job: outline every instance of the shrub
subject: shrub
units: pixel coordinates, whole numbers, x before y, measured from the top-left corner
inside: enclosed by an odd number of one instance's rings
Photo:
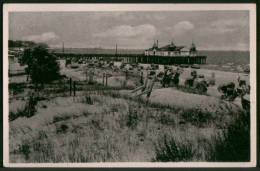
[[[24,92],[24,87],[25,89],[26,85],[25,83],[9,83],[9,90],[12,91],[14,95]]]
[[[71,118],[71,116],[54,116],[53,119],[53,123],[54,123],[67,120]]]
[[[61,134],[66,133],[69,127],[65,124],[61,124],[61,125],[57,127],[56,132],[57,134]]]
[[[35,96],[33,95],[35,94],[31,94],[30,93],[29,98],[26,104],[24,109],[20,110],[19,109],[16,113],[12,112],[9,113],[9,121],[12,121],[18,118],[19,117],[29,117],[27,118],[34,116],[37,110],[36,111],[36,106],[40,98]]]
[[[34,94],[31,94],[29,97],[27,104],[25,108],[25,111],[24,111],[26,115],[26,117],[30,117],[34,115],[36,112],[36,106],[38,102],[38,97],[35,97]]]
[[[18,118],[19,117],[24,117],[26,115],[24,109],[20,110],[15,111],[17,112],[10,112],[9,115],[9,121],[12,121]]]
[[[57,161],[55,157],[55,151],[53,142],[48,139],[47,140],[47,135],[45,131],[42,130],[38,132],[38,138],[31,140],[26,139],[22,141],[22,142],[19,146],[19,154],[23,155],[26,161],[35,162],[53,162]]]
[[[209,124],[214,118],[211,113],[207,111],[203,111],[199,108],[191,108],[193,109],[184,110],[182,114],[183,119],[188,122],[192,122],[190,123],[196,126],[202,127]]]
[[[159,122],[160,122],[165,125],[174,125],[175,123],[175,121],[173,117],[172,118],[170,114],[161,113],[159,120]]]
[[[30,146],[28,141],[24,141],[22,144],[22,145],[19,146],[19,152],[24,155],[26,160],[30,159],[29,158],[29,156],[31,152]]]
[[[32,151],[31,155],[33,163],[34,162],[55,162],[56,160],[54,145],[52,141],[45,139],[41,139],[43,140],[35,140],[32,144]]]
[[[250,159],[250,128],[249,113],[245,112],[241,112],[239,118],[236,119],[234,123],[229,126],[228,129],[223,132],[223,134],[219,134],[212,138],[215,140],[215,144],[210,146],[209,144],[208,160],[211,161],[223,161],[227,162],[238,161],[242,162],[243,161],[249,161]]]
[[[201,84],[199,84],[198,87],[194,88],[195,87],[188,87],[180,85],[177,87],[178,90],[188,93],[194,94],[207,95],[207,87],[206,87]]]
[[[90,105],[93,105],[94,104],[93,101],[89,95],[87,96],[85,96],[85,102]]]
[[[167,162],[172,161],[188,161],[192,160],[193,156],[194,156],[194,152],[190,143],[184,144],[177,143],[174,139],[175,138],[167,138],[167,136],[164,136],[163,140],[160,140],[155,149],[156,154],[155,161]]]
[[[133,110],[130,106],[129,111],[127,117],[127,123],[126,123],[128,127],[132,128],[136,127],[138,119],[137,111],[134,109]]]

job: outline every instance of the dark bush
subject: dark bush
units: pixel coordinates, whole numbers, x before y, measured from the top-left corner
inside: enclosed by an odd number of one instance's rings
[[[14,95],[18,94],[23,92],[25,87],[26,87],[26,84],[24,83],[9,83],[8,87],[9,85],[9,90],[13,92]]]
[[[238,161],[240,162],[245,161],[249,161],[250,159],[250,126],[249,113],[245,112],[241,112],[239,118],[235,120],[235,122],[228,127],[229,128],[222,133],[224,134],[219,134],[213,138],[215,140],[215,144],[208,147],[210,147],[208,154],[208,160],[211,161],[220,161],[229,162]]]
[[[26,104],[24,109],[20,110],[19,109],[16,113],[12,112],[9,113],[9,121],[12,121],[18,118],[19,117],[29,117],[27,118],[34,116],[37,110],[36,111],[36,106],[40,98],[39,98],[35,96],[33,95],[35,94],[30,94],[29,98]]]
[[[207,111],[203,111],[199,108],[191,108],[193,109],[184,110],[182,114],[182,118],[187,122],[189,122],[194,125],[197,126],[202,127],[206,125],[207,125],[214,120],[214,118],[211,113]]]
[[[65,124],[62,124],[59,126],[58,127],[56,130],[56,132],[57,134],[64,133],[68,130],[69,127]]]
[[[85,102],[90,105],[93,105],[94,104],[93,101],[89,95],[85,97]]]
[[[173,117],[169,114],[161,113],[159,118],[159,122],[165,125],[174,125],[175,123],[175,121]]]
[[[135,128],[137,124],[138,118],[137,110],[133,109],[130,107],[129,110],[127,117],[127,126],[131,128]]]
[[[29,98],[27,104],[25,108],[25,111],[24,111],[26,115],[26,117],[30,117],[34,115],[36,112],[36,106],[38,102],[38,97],[37,97],[32,94],[29,96]]]
[[[23,110],[17,110],[17,112],[9,112],[9,121],[12,121],[18,118],[18,117],[22,117],[26,116],[24,108]]]
[[[55,151],[54,146],[51,141],[50,141],[43,139],[41,140],[36,140],[32,143],[31,148],[33,152],[31,155],[32,157],[32,161],[37,163],[42,162],[55,162],[56,160],[55,155]]]
[[[180,85],[176,88],[181,91],[193,94],[207,95],[207,86],[206,88],[205,83],[201,83],[203,84],[196,85],[196,87],[185,85],[186,86]]]
[[[173,139],[175,138],[167,138],[167,136],[164,136],[163,140],[160,140],[155,149],[156,155],[154,161],[168,162],[171,161],[188,161],[192,160],[193,156],[194,156],[194,152],[190,143],[184,144],[178,143]]]
[[[22,144],[19,148],[19,152],[23,154],[24,155],[26,160],[30,159],[29,158],[29,156],[31,152],[30,146],[28,142],[26,142],[28,141],[24,142],[24,144]]]
[[[71,116],[54,116],[53,120],[53,124],[54,123],[67,120],[71,118]]]

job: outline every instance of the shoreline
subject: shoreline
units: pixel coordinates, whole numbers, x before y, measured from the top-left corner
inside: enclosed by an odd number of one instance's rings
[[[229,66],[229,68],[223,68],[222,65],[208,64],[203,64],[205,65],[200,65],[201,69],[206,69],[219,71],[228,72],[234,73],[245,74],[249,74],[251,73],[247,73],[241,70],[238,70],[237,67],[242,66],[246,66],[250,64],[244,64]]]

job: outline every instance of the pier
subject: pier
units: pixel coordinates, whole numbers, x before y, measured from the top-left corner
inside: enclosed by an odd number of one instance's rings
[[[163,64],[167,65],[178,64],[206,64],[206,56],[199,56],[201,55],[193,56],[156,56],[158,55],[151,56],[147,56],[143,54],[85,54],[65,53],[59,53],[55,52],[57,53],[51,53],[53,54],[60,59],[73,59],[92,60],[115,61],[121,61],[127,63],[135,63],[156,64]]]

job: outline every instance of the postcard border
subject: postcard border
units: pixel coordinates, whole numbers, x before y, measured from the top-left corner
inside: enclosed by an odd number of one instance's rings
[[[8,29],[9,31],[8,16],[8,12],[29,11],[87,11],[158,11],[162,10],[171,11],[186,11],[217,10],[250,10],[250,79],[251,91],[254,92],[250,94],[251,106],[251,118],[250,122],[251,124],[250,133],[251,137],[250,141],[251,145],[251,162],[188,162],[164,163],[155,162],[157,163],[145,162],[130,162],[124,163],[120,162],[106,163],[29,163],[9,163],[9,129],[4,128],[9,128],[8,115],[8,58],[3,61],[3,118],[3,152],[4,166],[7,167],[73,167],[106,168],[115,167],[145,168],[150,167],[159,168],[186,167],[184,168],[199,167],[218,167],[222,168],[233,167],[256,167],[256,153],[257,149],[256,142],[256,130],[257,126],[256,109],[256,56],[256,4],[181,4],[3,4],[3,57],[8,57]],[[59,5],[59,9],[57,9],[57,5]]]

